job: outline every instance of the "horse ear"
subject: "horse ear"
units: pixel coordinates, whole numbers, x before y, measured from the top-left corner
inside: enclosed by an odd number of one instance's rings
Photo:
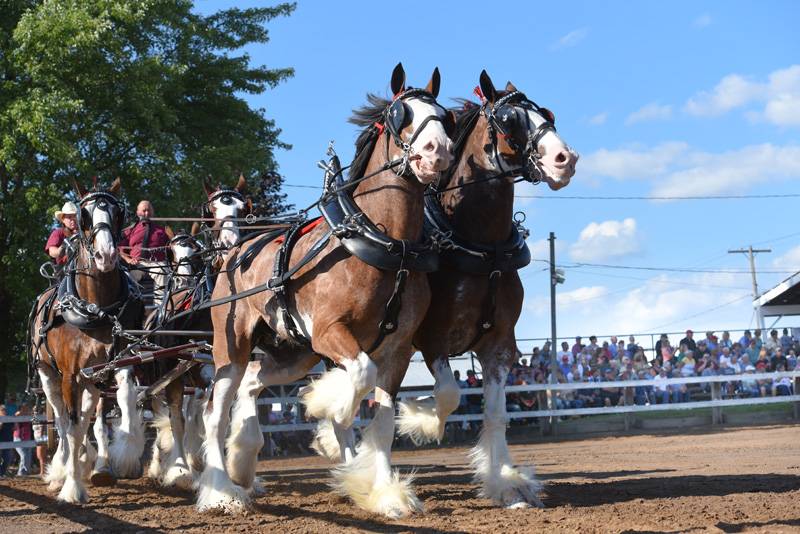
[[[247,214],[251,214],[253,210],[253,204],[251,199],[247,197],[245,205],[246,212]]]
[[[505,88],[507,92],[515,92],[519,90],[514,86],[512,82],[508,81]]]
[[[433,72],[432,76],[425,90],[430,93],[436,98],[438,97],[440,86],[440,75],[438,67],[436,67]]]
[[[485,69],[480,73],[480,87],[482,92],[484,96],[490,103],[494,103],[496,99],[496,90],[492,81]]]
[[[204,192],[206,193],[207,197],[210,197],[215,191],[208,181],[208,180],[204,178],[203,180],[203,184]]]
[[[87,192],[78,182],[75,178],[71,178],[72,183],[75,190],[78,194],[79,198],[81,198],[85,196]]]
[[[109,189],[109,192],[114,195],[117,195],[121,187],[121,181],[119,177],[116,177]]]
[[[170,240],[174,238],[175,236],[175,234],[171,226],[167,225],[164,229],[167,236]]]
[[[405,90],[405,81],[406,77],[404,69],[402,63],[398,63],[392,72],[391,83],[390,85],[393,95],[397,95],[401,93]]]
[[[240,175],[237,184],[234,189],[239,192],[241,193],[246,190],[247,186],[247,183],[245,178],[242,173]]]
[[[201,227],[200,223],[196,222],[194,222],[191,227],[190,233],[193,237],[194,236],[198,235],[201,231]]]

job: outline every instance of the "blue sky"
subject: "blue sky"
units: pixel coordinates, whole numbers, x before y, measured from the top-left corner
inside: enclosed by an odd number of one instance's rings
[[[247,98],[274,119],[293,149],[276,154],[287,185],[319,185],[322,177],[314,162],[323,158],[328,141],[333,139],[343,160],[349,161],[357,130],[345,121],[368,91],[387,94],[392,67],[402,60],[411,85],[424,85],[436,65],[442,72],[441,97],[469,97],[484,67],[499,86],[509,79],[531,98],[555,112],[560,135],[582,155],[570,186],[555,194],[543,186],[518,185],[517,195],[544,195],[543,199],[517,198],[518,208],[526,213],[535,259],[547,259],[546,236],[552,230],[558,237],[557,261],[565,265],[584,263],[712,270],[747,270],[747,258],[726,251],[752,244],[773,251],[757,257],[759,287],[764,291],[800,267],[800,239],[794,198],[688,201],[558,200],[564,196],[678,196],[795,194],[800,176],[800,48],[800,2],[516,2],[408,2],[300,2],[293,16],[270,22],[271,43],[249,49],[253,63],[297,69],[295,77],[273,90]],[[672,272],[583,267],[566,268],[566,283],[559,287],[559,336],[622,334],[657,331],[742,329],[753,326],[750,274]],[[517,328],[518,337],[549,336],[549,279],[538,260],[521,273],[526,289],[525,308]],[[290,201],[301,207],[316,199],[316,190],[286,187]],[[203,13],[230,6],[222,2],[198,2]],[[238,8],[264,4],[256,2],[237,2]]]

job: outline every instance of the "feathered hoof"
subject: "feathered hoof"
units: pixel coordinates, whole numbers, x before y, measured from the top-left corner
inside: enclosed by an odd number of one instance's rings
[[[64,480],[62,479],[53,479],[55,480],[50,480],[47,487],[48,491],[52,492],[56,492],[60,490],[64,484]]]
[[[75,480],[71,478],[67,478],[64,483],[58,495],[57,500],[61,502],[72,504],[82,504],[88,502],[88,495],[84,487]]]
[[[256,476],[253,481],[252,486],[248,490],[249,494],[253,497],[259,497],[267,495],[267,490],[263,481],[260,477]]]
[[[112,473],[108,468],[97,470],[93,470],[89,477],[91,484],[95,487],[108,487],[116,485],[116,479]]]
[[[398,403],[399,413],[396,420],[398,433],[411,439],[415,445],[423,445],[428,443],[441,441],[444,433],[445,421],[438,418],[436,407],[431,398],[420,401],[410,399]]]
[[[313,439],[310,446],[319,455],[328,459],[333,462],[338,462],[341,458],[341,452],[339,444],[334,431],[332,423],[328,419],[323,419],[318,422]]]
[[[377,514],[382,515],[390,519],[397,519],[406,517],[414,513],[423,511],[423,506],[415,494],[412,485],[412,478],[400,479],[399,474],[394,473],[391,481],[387,484],[373,488],[367,496],[364,508]]]
[[[531,469],[503,466],[500,475],[500,484],[494,488],[494,493],[491,497],[496,504],[512,509],[533,507],[540,508],[545,507],[538,494],[542,491],[542,484],[534,477]]]
[[[188,490],[192,489],[194,479],[187,466],[175,465],[168,469],[161,482],[164,487],[175,487],[184,490]]]
[[[249,512],[250,500],[245,489],[232,483],[223,473],[219,473],[212,469],[212,472],[204,472],[197,484],[198,489],[197,510],[202,513],[216,513],[230,515],[240,515]]]

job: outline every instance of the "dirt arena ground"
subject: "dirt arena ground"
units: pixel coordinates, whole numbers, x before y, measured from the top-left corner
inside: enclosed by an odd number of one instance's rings
[[[545,509],[505,510],[492,507],[489,502],[477,497],[467,466],[465,449],[456,448],[396,453],[396,461],[404,472],[416,469],[418,494],[425,505],[426,513],[398,521],[386,521],[361,511],[328,491],[326,461],[308,457],[260,462],[258,473],[266,479],[269,494],[256,500],[253,513],[242,517],[207,516],[196,513],[189,493],[158,491],[144,481],[123,481],[113,488],[90,489],[91,503],[81,509],[58,504],[37,478],[0,480],[0,532],[22,534],[93,531],[106,532],[329,532],[350,531],[446,533],[475,532],[744,532],[800,532],[800,426],[775,426],[745,429],[737,428],[658,436],[646,435],[596,438],[512,446],[518,462],[535,464],[546,485]]]

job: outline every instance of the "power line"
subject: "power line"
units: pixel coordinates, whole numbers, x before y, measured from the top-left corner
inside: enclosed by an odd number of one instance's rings
[[[584,196],[552,195],[548,194],[536,195],[515,195],[515,198],[557,200],[645,200],[649,201],[662,200],[727,200],[800,198],[800,193],[796,194],[787,194],[736,195],[716,195],[674,196]],[[322,190],[322,186],[312,185],[281,183],[281,187],[316,189]]]
[[[598,276],[622,279],[637,280],[652,283],[670,284],[684,286],[691,286],[708,288],[731,289],[746,290],[746,287],[734,286],[728,286],[699,283],[684,282],[680,281],[660,280],[656,278],[644,278],[620,275],[616,275],[608,273],[580,271],[582,274],[592,276]]]
[[[670,272],[697,273],[734,274],[752,274],[749,270],[720,269],[716,270],[706,269],[680,268],[661,267],[639,266],[630,266],[579,262],[574,264],[562,264],[561,267],[568,268],[590,267],[614,269],[631,270],[657,271]],[[759,272],[773,274],[793,274],[798,271],[776,270],[767,270]],[[534,260],[537,261],[545,261],[543,260]]]
[[[657,330],[670,325],[678,323],[712,312],[740,301],[747,298],[752,296],[748,293],[736,298],[736,299],[727,302],[691,315],[682,318],[678,320],[656,326],[650,328],[647,330]]]
[[[537,199],[558,200],[646,200],[650,201],[657,200],[729,200],[752,199],[800,198],[800,193],[796,194],[774,194],[752,195],[707,195],[703,196],[699,195],[693,196],[576,196],[554,195],[515,195],[515,198]]]

